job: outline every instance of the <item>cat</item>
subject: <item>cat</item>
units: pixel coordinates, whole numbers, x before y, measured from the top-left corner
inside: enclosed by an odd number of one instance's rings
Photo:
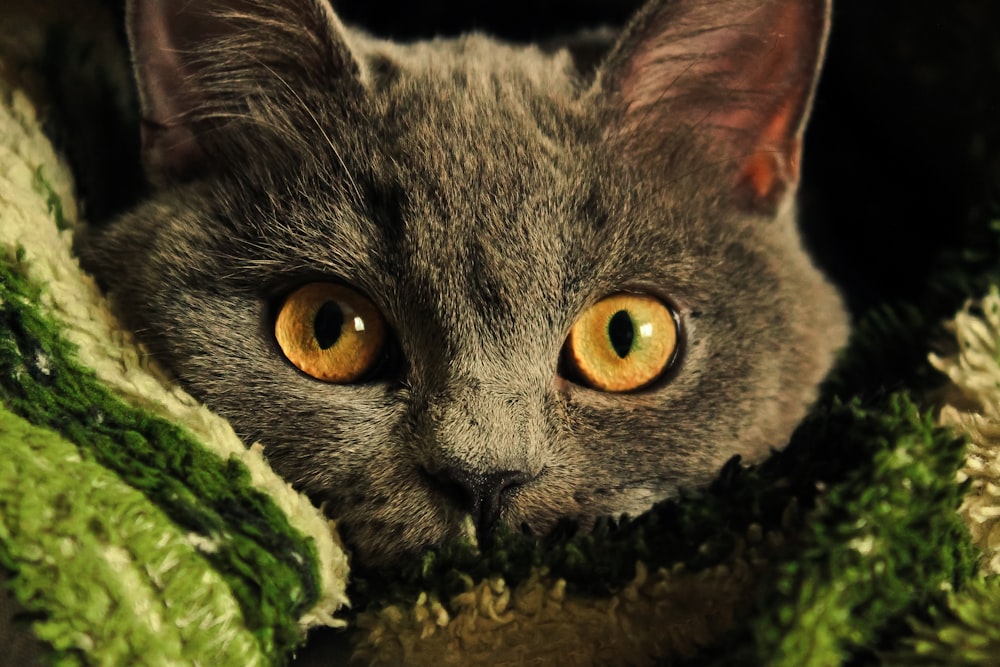
[[[186,389],[229,420],[247,444],[260,441],[273,468],[337,519],[354,559],[370,565],[387,564],[458,536],[486,539],[499,524],[541,535],[566,517],[586,528],[599,516],[641,513],[681,488],[705,484],[733,455],[754,463],[785,444],[847,336],[847,318],[838,294],[803,251],[794,218],[802,140],[828,32],[831,0],[652,0],[633,17],[595,68],[577,67],[571,50],[509,45],[479,34],[405,44],[382,40],[343,25],[326,0],[130,0],[126,19],[141,104],[143,160],[152,193],[130,213],[79,233],[76,250],[141,343]]]

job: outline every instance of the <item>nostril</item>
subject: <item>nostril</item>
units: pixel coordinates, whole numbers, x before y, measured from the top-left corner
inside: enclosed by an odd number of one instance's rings
[[[513,491],[529,482],[532,478],[529,474],[519,471],[501,471],[485,473],[473,472],[458,467],[448,466],[432,472],[422,467],[421,472],[428,481],[430,486],[471,514],[477,525],[477,531],[481,540],[487,537],[498,521]]]
[[[477,485],[471,475],[464,474],[461,470],[448,467],[436,470],[432,472],[422,466],[419,471],[432,488],[465,511],[474,512],[478,507]]]
[[[492,504],[502,508],[510,492],[530,481],[530,477],[525,473],[517,471],[502,471],[504,472],[491,473],[484,476],[483,490],[489,498]]]

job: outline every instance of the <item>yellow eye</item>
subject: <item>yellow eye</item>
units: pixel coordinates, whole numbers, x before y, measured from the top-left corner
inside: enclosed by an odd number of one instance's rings
[[[677,325],[672,313],[660,300],[647,295],[631,294],[616,294],[603,299],[587,309],[572,327],[564,349],[564,360],[583,383],[595,389],[610,392],[623,392],[641,388],[658,378],[669,365],[675,355],[678,339]]]
[[[349,383],[357,381],[374,368],[381,359],[386,339],[386,326],[380,312],[366,297],[347,287],[337,284],[316,282],[304,285],[289,295],[281,306],[275,322],[275,336],[282,351],[291,363],[305,373],[322,381],[334,383]]]

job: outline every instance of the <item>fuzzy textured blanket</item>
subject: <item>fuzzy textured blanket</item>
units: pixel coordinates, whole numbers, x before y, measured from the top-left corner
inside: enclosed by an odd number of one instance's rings
[[[73,231],[83,222],[77,184],[93,178],[79,152],[72,171],[63,153],[71,133],[128,118],[127,112],[96,117],[95,108],[128,108],[128,77],[112,19],[98,7],[41,2],[29,8],[0,9],[0,582],[0,663],[20,665],[39,658],[61,664],[319,664],[700,665],[998,664],[1000,651],[1000,292],[988,286],[1000,275],[1000,222],[973,230],[966,251],[942,262],[927,307],[880,307],[860,318],[852,342],[789,446],[755,468],[731,461],[707,489],[691,491],[632,520],[602,523],[587,536],[566,528],[540,541],[504,534],[488,552],[457,543],[393,573],[351,569],[331,523],[268,468],[258,444],[246,449],[228,425],[164,378],[118,325],[92,280],[80,271],[72,253]],[[917,359],[886,390],[885,358]],[[955,317],[937,316],[966,302]]]

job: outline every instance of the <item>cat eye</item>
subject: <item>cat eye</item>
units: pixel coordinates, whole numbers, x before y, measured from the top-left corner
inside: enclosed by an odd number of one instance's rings
[[[678,325],[674,313],[660,300],[649,295],[621,293],[609,296],[589,307],[572,327],[564,347],[563,360],[570,375],[584,385],[606,392],[624,392],[643,388],[661,376],[674,360],[678,346]]]
[[[373,371],[384,357],[387,334],[384,319],[374,304],[367,298],[353,289],[334,283],[314,282],[298,288],[285,299],[278,312],[275,323],[275,337],[286,358],[301,371],[321,381],[341,384],[357,382]]]

